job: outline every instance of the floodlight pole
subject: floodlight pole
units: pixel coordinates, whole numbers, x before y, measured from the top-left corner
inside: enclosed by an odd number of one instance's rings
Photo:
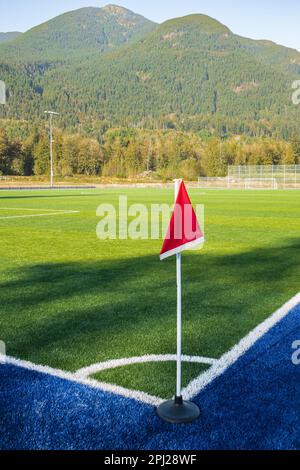
[[[53,159],[53,142],[54,144],[53,135],[53,126],[52,124],[53,116],[59,116],[59,113],[58,113],[51,111],[45,111],[45,115],[46,113],[49,117],[49,128],[50,148],[50,186],[52,190],[54,186],[54,178]]]

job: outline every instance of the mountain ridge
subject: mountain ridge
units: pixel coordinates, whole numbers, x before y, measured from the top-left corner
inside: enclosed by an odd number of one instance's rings
[[[195,13],[196,14],[187,15],[182,17],[170,19],[164,22],[158,26],[158,30],[162,30],[171,28],[176,27],[183,28],[187,25],[195,24],[197,27],[201,27],[203,33],[227,33],[233,34],[229,28],[216,19],[209,16],[203,14],[199,14]]]
[[[15,39],[19,36],[23,34],[23,33],[17,31],[14,31],[10,32],[0,32],[0,43],[2,43],[14,40]]]
[[[74,129],[83,125],[94,132],[104,122],[114,125],[152,125],[153,121],[184,130],[195,129],[225,135],[229,133],[241,133],[269,135],[276,133],[288,137],[295,128],[299,116],[299,109],[291,104],[291,83],[300,77],[300,55],[298,51],[263,40],[257,41],[236,35],[225,25],[207,15],[195,14],[169,20],[159,25],[116,5],[108,5],[101,9],[90,7],[66,13],[29,31],[6,46],[0,45],[0,72],[7,83],[9,107],[0,108],[0,117],[24,119],[42,119],[43,110],[52,107],[61,110],[60,125]],[[50,43],[52,53],[44,53]],[[23,45],[24,54],[20,54],[19,44]],[[19,52],[19,61],[15,61],[15,54]],[[45,33],[46,42],[41,41]]]
[[[30,29],[2,48],[2,54],[5,59],[15,55],[16,62],[64,59],[97,52],[102,53],[126,43],[144,36],[155,28],[156,24],[142,16],[120,7],[116,12],[116,6],[108,5],[104,8],[92,7],[86,7],[64,13]]]

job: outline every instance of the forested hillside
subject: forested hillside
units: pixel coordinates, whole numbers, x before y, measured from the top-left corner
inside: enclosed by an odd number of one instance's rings
[[[24,119],[37,122],[42,118],[44,109],[51,107],[61,111],[60,126],[73,132],[78,130],[98,136],[99,127],[118,125],[200,131],[223,137],[232,134],[262,135],[289,138],[296,130],[300,112],[291,102],[291,86],[293,81],[300,77],[300,53],[265,41],[256,41],[235,36],[226,26],[204,15],[194,15],[169,21],[159,26],[125,9],[113,5],[103,8],[86,8],[63,15],[33,29],[9,43],[0,46],[0,77],[6,82],[8,91],[8,105],[0,110],[0,117]]]
[[[118,47],[131,41],[143,37],[157,26],[153,22],[124,8],[112,5],[102,8],[87,7],[63,14],[26,32],[12,43],[4,45],[1,50],[1,57],[4,62],[25,64],[34,63],[42,64],[51,62],[75,60],[92,55],[96,58],[104,52]]]
[[[206,15],[193,15],[168,21],[159,25],[121,7],[110,5],[103,8],[85,8],[61,15],[7,42],[0,45],[0,80],[6,81],[7,105],[0,107],[0,128],[2,135],[0,170],[3,174],[42,174],[48,172],[48,140],[44,113],[45,109],[54,109],[61,114],[56,120],[56,170],[62,174],[78,173],[128,176],[149,171],[164,177],[172,177],[180,171],[190,176],[200,173],[210,175],[223,174],[227,164],[238,162],[299,162],[298,150],[300,107],[292,104],[292,83],[300,77],[300,52],[266,41],[257,41],[237,36],[224,25]],[[84,158],[84,144],[89,150]]]

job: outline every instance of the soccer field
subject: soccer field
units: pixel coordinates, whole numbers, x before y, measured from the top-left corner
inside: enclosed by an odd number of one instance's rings
[[[100,241],[96,235],[97,218],[96,209],[100,203],[117,204],[120,193],[129,197],[129,203],[172,203],[174,195],[173,190],[153,189],[107,189],[91,191],[46,191],[0,192],[0,281],[1,295],[0,318],[0,340],[5,342],[9,356],[58,369],[73,372],[106,361],[152,355],[170,355],[176,353],[176,301],[175,260],[158,261],[162,241]],[[193,204],[205,204],[205,226],[206,244],[202,251],[184,253],[183,258],[183,354],[217,360],[253,329],[299,291],[300,277],[300,192],[266,191],[201,191],[193,188],[190,193]],[[93,373],[91,377],[100,381],[164,398],[170,398],[175,392],[175,361],[134,364]],[[184,387],[209,367],[209,363],[187,362],[183,366]]]

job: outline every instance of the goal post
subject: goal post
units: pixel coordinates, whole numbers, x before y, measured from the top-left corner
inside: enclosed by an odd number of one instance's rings
[[[253,189],[270,190],[300,190],[300,165],[242,165],[238,166],[228,166],[228,177],[198,177],[198,189],[224,189],[249,190]]]
[[[300,189],[300,165],[241,165],[237,166],[228,166],[228,187],[231,189],[235,188],[244,189],[270,189],[277,190]]]
[[[244,180],[245,184],[245,190],[257,190],[262,189],[267,190],[277,190],[278,188],[278,183],[276,179],[277,178],[247,178]]]

